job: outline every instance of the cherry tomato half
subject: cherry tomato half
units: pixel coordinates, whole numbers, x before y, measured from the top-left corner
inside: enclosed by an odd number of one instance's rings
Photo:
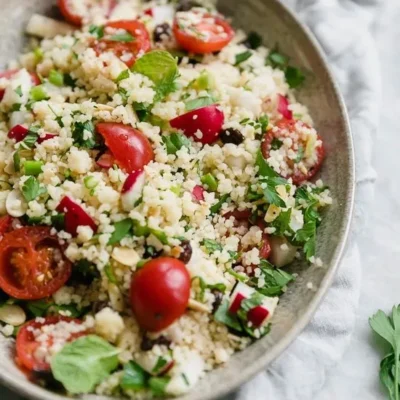
[[[33,330],[39,330],[45,326],[55,325],[61,322],[79,324],[83,323],[79,320],[61,316],[51,316],[45,318],[44,322],[37,322],[36,320],[32,320],[23,325],[18,332],[16,340],[16,360],[18,365],[30,371],[43,372],[50,370],[50,364],[43,359],[39,359],[35,353],[39,346],[44,344],[38,341],[37,342]],[[66,342],[71,342],[84,335],[88,334],[88,330],[82,330],[82,331],[69,334],[69,337],[66,338]],[[53,343],[53,339],[50,333],[46,342],[45,345],[50,347]],[[65,325],[64,330],[69,326]]]
[[[14,219],[14,218],[8,215],[6,215],[0,218],[0,237],[1,237],[6,233],[11,231],[12,230],[12,226]]]
[[[184,263],[175,258],[161,257],[152,260],[148,262],[137,272],[133,275],[131,285],[131,303],[132,309],[140,326],[146,330],[156,332],[166,328],[184,314],[189,300],[191,283],[190,276]]]
[[[31,300],[44,298],[51,295],[64,285],[71,274],[71,264],[64,256],[60,245],[57,238],[50,233],[51,227],[24,227],[5,234],[0,242],[0,288],[10,296],[19,299]]]
[[[133,65],[139,55],[142,55],[151,49],[151,42],[149,34],[144,24],[137,20],[118,20],[120,21],[110,22],[105,25],[105,37],[95,43],[94,48],[97,54],[107,51],[111,51],[125,63],[129,68]],[[126,36],[124,40],[116,38],[121,37],[119,31],[121,30],[126,31],[132,37]],[[113,30],[116,33],[108,33]]]
[[[262,153],[264,158],[268,160],[274,140],[283,143],[284,138],[290,138],[292,143],[291,150],[300,155],[300,159],[289,158],[288,154],[283,158],[291,172],[288,174],[281,174],[285,178],[292,178],[294,184],[298,185],[307,180],[309,180],[320,170],[325,154],[325,152],[321,137],[317,134],[316,138],[317,144],[313,150],[313,155],[310,160],[306,158],[307,147],[307,143],[304,138],[304,130],[312,129],[301,121],[282,119],[277,123],[275,127],[267,132],[264,137],[261,146]]]
[[[217,52],[223,49],[234,37],[234,31],[228,22],[221,18],[207,13],[203,14],[196,12],[188,11],[190,12],[179,12],[176,17],[173,26],[173,31],[177,42],[182,48],[189,52],[201,54]],[[196,22],[192,22],[193,13],[196,15]]]
[[[115,123],[99,123],[97,126],[97,130],[103,137],[108,148],[115,159],[117,164],[128,172],[133,172],[141,169],[155,159],[151,144],[145,135],[141,131],[126,125]]]
[[[61,12],[65,19],[70,23],[77,26],[81,26],[83,23],[83,16],[80,11],[74,8],[73,0],[58,0],[58,5]],[[109,16],[116,5],[116,0],[103,0],[101,8],[105,17]],[[91,4],[95,2],[88,0],[80,0],[80,7],[83,7],[83,11],[85,14],[90,12]]]

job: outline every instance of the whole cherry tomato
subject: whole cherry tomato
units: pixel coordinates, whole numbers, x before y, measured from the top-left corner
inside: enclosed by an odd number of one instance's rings
[[[120,167],[124,169],[128,172],[133,172],[141,169],[155,158],[151,144],[145,135],[141,131],[126,125],[115,123],[99,123],[97,126],[97,131],[103,136],[106,145]]]
[[[189,52],[201,54],[216,52],[221,50],[234,38],[234,31],[228,22],[222,18],[208,13],[194,12],[191,11],[187,12],[178,12],[174,22],[173,31],[177,42],[182,48]],[[191,18],[193,14],[198,18]]]
[[[71,263],[64,256],[57,237],[52,235],[50,227],[31,226],[18,229],[4,234],[3,238],[0,242],[0,288],[9,295],[17,299],[30,300],[41,299],[51,295],[61,288],[69,278],[71,274]]]
[[[174,258],[162,257],[151,260],[147,263],[133,275],[131,285],[131,305],[135,316],[139,324],[143,329],[156,332],[166,328],[184,314],[189,300],[191,283],[190,276],[184,263]]]

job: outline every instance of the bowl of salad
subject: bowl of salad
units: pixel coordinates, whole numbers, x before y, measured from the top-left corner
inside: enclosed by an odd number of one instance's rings
[[[177,1],[99,0],[20,1],[17,5],[1,0],[3,30],[0,81],[0,381],[30,399],[97,398],[128,398],[181,397],[192,400],[218,398],[239,386],[277,357],[306,325],[334,277],[347,238],[354,196],[354,158],[348,120],[343,102],[317,44],[305,28],[277,1],[218,2],[181,0]]]

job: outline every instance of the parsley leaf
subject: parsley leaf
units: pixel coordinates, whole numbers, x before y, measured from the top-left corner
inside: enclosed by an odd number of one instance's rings
[[[285,71],[285,77],[288,84],[290,88],[296,88],[301,85],[304,81],[305,80],[305,76],[301,70],[297,68],[289,66],[288,66]]]
[[[104,37],[104,26],[91,25],[89,28],[89,33],[96,37],[98,39],[100,39]]]
[[[22,92],[22,88],[20,84],[15,90],[15,93],[20,97],[21,97],[23,93]]]
[[[122,71],[119,75],[115,80],[116,84],[117,83],[128,78],[129,78],[130,74],[129,69],[125,69],[127,70]]]
[[[146,76],[155,83],[156,97],[155,102],[162,100],[171,92],[175,91],[176,87],[175,82],[179,74],[179,72],[176,59],[167,51],[160,50],[156,50],[147,53],[137,60],[132,69],[132,71]]]
[[[280,53],[277,49],[273,49],[268,55],[267,60],[267,64],[269,64],[273,67],[276,68],[285,69],[289,62],[289,57]]]
[[[204,239],[202,243],[201,243],[206,249],[209,255],[215,252],[216,251],[221,251],[223,250],[222,245],[214,240],[208,239]]]
[[[303,243],[304,245],[303,249],[305,253],[307,260],[308,260],[315,255],[316,239],[316,220],[310,220],[305,223],[302,229],[297,231],[294,237],[294,241],[297,243]]]
[[[254,54],[249,50],[244,52],[237,54],[236,53],[235,60],[234,66],[237,66],[246,61]]]
[[[266,177],[261,179],[261,187],[263,192],[264,198],[268,204],[273,204],[277,206],[282,208],[286,207],[286,203],[280,196],[277,192],[276,187],[280,185],[284,185],[288,183],[284,178],[278,177]]]
[[[164,135],[162,136],[162,140],[166,147],[167,153],[168,154],[176,154],[177,151],[184,147],[190,147],[191,143],[189,139],[185,136],[181,134],[177,133],[172,133],[169,135]]]
[[[273,170],[273,168],[269,166],[267,162],[263,156],[261,150],[259,150],[256,157],[256,163],[255,163],[258,168],[258,175],[262,177],[279,177],[279,174]]]
[[[78,147],[92,149],[97,145],[95,138],[95,129],[94,125],[92,121],[88,121],[84,122],[75,122],[73,126],[72,132],[72,136],[74,140],[74,144]]]
[[[271,149],[273,150],[277,150],[281,148],[283,144],[284,143],[280,140],[276,138],[273,138],[273,139],[271,143]]]
[[[210,96],[203,96],[198,98],[186,101],[185,104],[186,111],[189,111],[201,108],[210,105],[215,104],[215,102],[216,102],[214,98]]]
[[[40,185],[36,178],[32,176],[30,176],[24,183],[22,189],[22,193],[26,201],[29,202],[34,200],[42,194],[46,193],[47,191],[45,187],[41,186]]]
[[[228,300],[224,300],[221,304],[216,311],[214,315],[214,319],[219,322],[239,332],[243,331],[242,327],[236,316],[230,313],[229,312],[229,302]]]
[[[127,218],[114,224],[114,231],[111,236],[108,243],[109,245],[113,245],[118,243],[125,237],[130,234],[130,232],[133,226],[133,223],[131,219]]]

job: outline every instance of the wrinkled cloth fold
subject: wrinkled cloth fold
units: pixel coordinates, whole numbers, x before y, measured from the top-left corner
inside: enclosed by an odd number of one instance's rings
[[[373,198],[376,175],[372,165],[372,152],[379,119],[379,102],[381,89],[378,57],[371,30],[384,0],[282,0],[285,4],[294,10],[300,18],[313,32],[325,52],[329,64],[341,89],[349,112],[356,155],[356,202],[353,226],[346,252],[335,280],[323,302],[309,325],[287,350],[267,369],[235,393],[227,397],[230,400],[259,400],[263,399],[286,400],[313,400],[317,399],[331,370],[341,359],[354,329],[361,284],[361,273],[362,257],[359,252],[357,241],[358,232],[362,231],[368,214],[368,206]]]

